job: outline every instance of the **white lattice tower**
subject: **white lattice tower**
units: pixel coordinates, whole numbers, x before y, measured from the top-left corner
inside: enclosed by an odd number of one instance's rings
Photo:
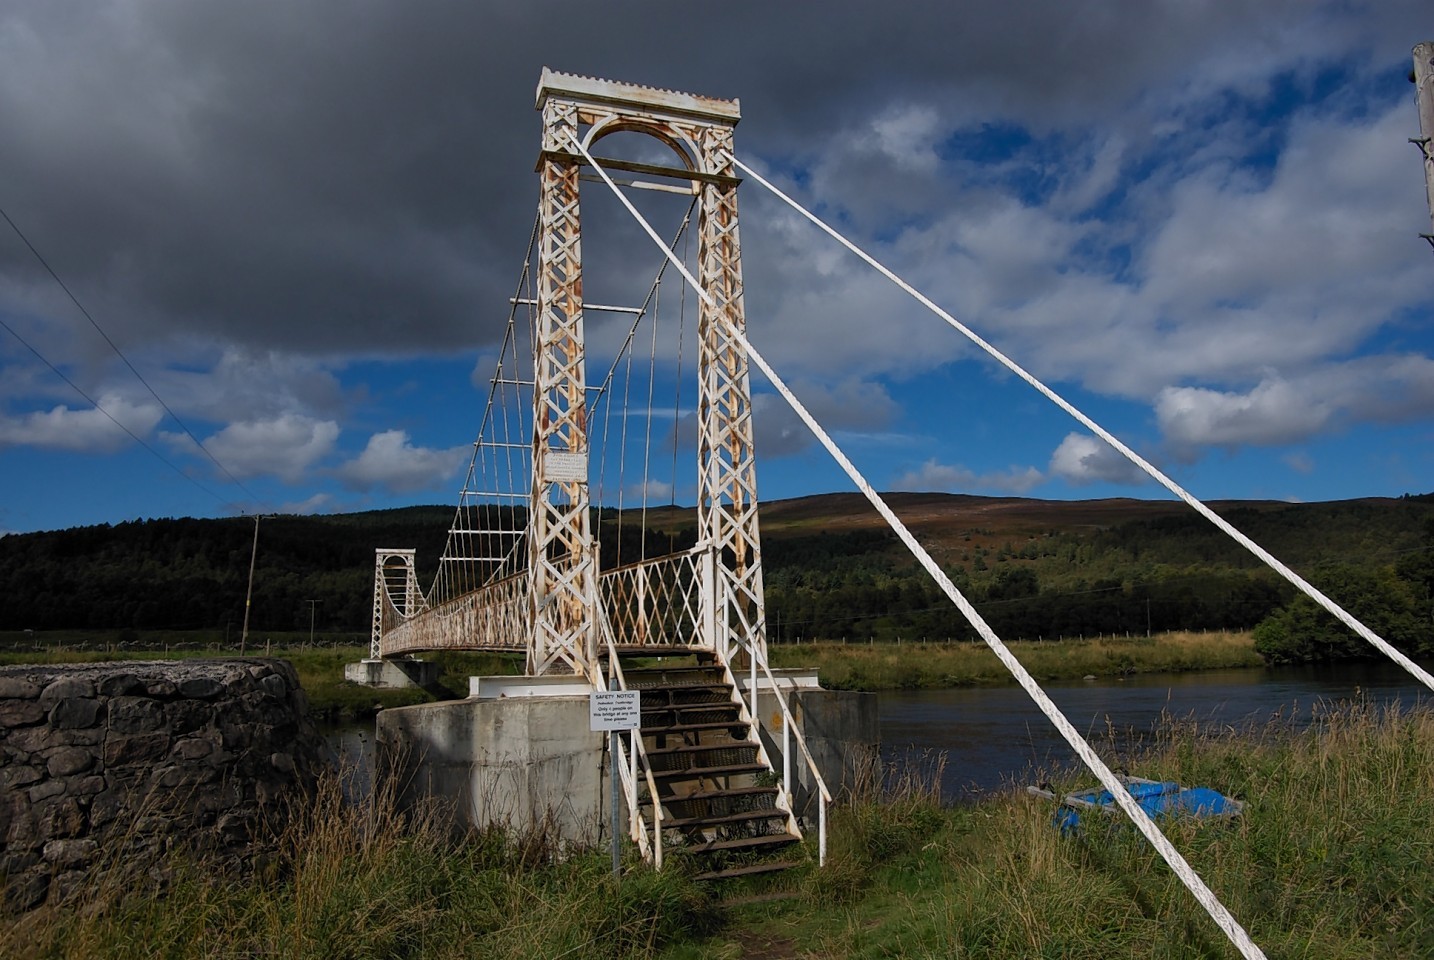
[[[765,654],[762,581],[748,363],[744,352],[727,334],[725,324],[745,330],[732,135],[740,116],[739,102],[557,73],[544,69],[536,100],[544,118],[540,242],[533,505],[530,517],[530,570],[536,617],[528,670],[541,674],[561,662],[582,673],[595,658],[595,586],[588,513],[578,181],[583,158],[575,143],[590,149],[605,136],[619,132],[647,133],[669,146],[681,160],[682,168],[599,159],[603,166],[688,182],[701,199],[699,279],[718,301],[716,307],[704,307],[699,318],[699,423],[698,506],[701,532],[712,559],[705,621],[718,635],[692,639],[727,655],[734,645]]]
[[[381,655],[381,641],[384,634],[395,625],[393,614],[399,617],[411,617],[419,611],[423,600],[416,581],[416,549],[378,548],[375,557],[374,596],[370,659],[379,659]]]
[[[535,361],[533,483],[530,512],[529,569],[534,616],[527,668],[530,675],[545,674],[561,663],[578,674],[593,660],[595,575],[588,507],[588,441],[579,208],[579,165],[567,153],[567,142],[578,130],[577,107],[552,98],[542,105],[544,121],[540,210],[538,300]]]
[[[745,331],[736,181],[732,176],[733,137],[731,127],[712,127],[701,132],[703,170],[718,179],[708,180],[701,187],[699,280],[713,298],[713,304],[703,301],[699,323],[699,520],[701,537],[713,548],[717,575],[716,617],[719,645],[732,643],[765,656],[765,623],[749,368],[746,353],[730,336],[731,330]]]

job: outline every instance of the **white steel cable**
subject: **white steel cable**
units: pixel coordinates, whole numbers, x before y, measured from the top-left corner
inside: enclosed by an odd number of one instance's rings
[[[1427,672],[1259,545],[1054,391],[954,317],[734,156],[733,163],[807,219],[874,268],[923,305],[1118,451],[1147,474],[1178,497],[1326,610],[1433,691],[1434,676]]]
[[[747,339],[743,332],[729,325],[727,333],[744,348],[750,360],[759,368],[943,590],[1123,810],[1247,960],[1265,960],[1265,955],[1244,930],[1107,766],[918,541]],[[659,248],[666,249],[654,230],[576,138],[569,138]],[[674,256],[673,261],[692,288],[709,306],[716,307],[716,301]]]

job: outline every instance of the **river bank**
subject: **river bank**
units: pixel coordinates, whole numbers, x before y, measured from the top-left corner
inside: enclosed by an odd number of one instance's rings
[[[398,819],[380,797],[367,809],[347,806],[330,785],[286,836],[282,860],[263,878],[211,877],[201,865],[174,864],[166,890],[118,890],[98,882],[74,905],[0,923],[0,952],[9,957],[196,957],[254,955],[517,958],[579,956],[700,960],[737,957],[1022,956],[1169,958],[1236,956],[1219,931],[1137,834],[1116,819],[1063,839],[1051,826],[1052,805],[1011,792],[974,806],[946,807],[930,777],[918,773],[889,780],[887,790],[849,798],[831,816],[829,863],[820,871],[811,864],[760,883],[714,891],[683,878],[679,863],[659,875],[632,861],[620,884],[607,875],[605,851],[554,860],[540,844],[514,845],[490,835],[455,844],[429,823]],[[1423,955],[1434,938],[1434,908],[1426,883],[1434,867],[1434,822],[1427,816],[1427,785],[1434,781],[1434,713],[1428,706],[1396,711],[1358,702],[1324,709],[1311,725],[1295,731],[1282,721],[1238,734],[1194,724],[1170,724],[1139,760],[1142,775],[1212,786],[1246,801],[1246,816],[1231,825],[1165,824],[1171,839],[1269,956],[1370,957]],[[795,895],[786,901],[722,908],[724,897],[778,892]]]
[[[990,649],[981,643],[913,643],[862,644],[822,643],[770,646],[769,653],[773,667],[816,667],[823,687],[863,691],[940,689],[1015,682]],[[1145,637],[1109,637],[1056,641],[1012,641],[1007,645],[1023,665],[1039,681],[1079,680],[1087,676],[1105,678],[1143,674],[1263,666],[1250,632],[1198,632],[1180,631]]]
[[[515,674],[524,668],[521,656],[470,652],[449,652],[429,655],[441,664],[444,690],[373,690],[344,681],[343,666],[368,656],[368,646],[352,635],[323,636],[311,641],[307,633],[271,634],[248,645],[247,653],[285,658],[295,665],[315,719],[328,722],[370,718],[380,709],[466,694],[467,676]],[[982,643],[913,643],[859,644],[825,643],[771,645],[769,653],[773,667],[815,667],[826,688],[864,691],[938,689],[1013,683],[1008,672]],[[1010,648],[1033,675],[1043,682],[1263,665],[1249,632],[1174,632],[1147,637],[1104,637],[1080,640],[1011,642]],[[0,633],[0,664],[92,662],[106,660],[231,656],[238,652],[238,643],[225,644],[213,631],[146,633],[111,630]]]

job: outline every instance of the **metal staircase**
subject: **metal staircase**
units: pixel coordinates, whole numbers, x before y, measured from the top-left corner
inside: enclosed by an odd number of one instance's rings
[[[592,605],[598,634],[587,672],[594,689],[640,691],[639,728],[616,740],[616,764],[625,801],[631,838],[644,858],[661,870],[665,849],[679,849],[700,860],[699,878],[714,879],[775,871],[794,865],[779,855],[804,836],[795,811],[815,813],[817,862],[825,863],[827,810],[833,799],[791,708],[794,682],[771,673],[761,632],[726,632],[716,624],[726,616],[718,551],[703,543],[681,554],[641,562],[603,573]],[[772,715],[770,755],[756,722],[759,691]],[[793,801],[794,773],[810,786],[802,809]],[[745,658],[741,687],[731,668],[730,657]]]
[[[776,871],[796,864],[778,855],[802,837],[787,795],[751,721],[747,707],[737,693],[731,672],[709,652],[696,655],[651,666],[651,658],[621,667],[627,688],[641,691],[641,754],[651,775],[649,785],[639,792],[639,803],[649,817],[655,802],[659,807],[662,839],[669,852],[679,848],[703,860],[698,879],[709,880]]]

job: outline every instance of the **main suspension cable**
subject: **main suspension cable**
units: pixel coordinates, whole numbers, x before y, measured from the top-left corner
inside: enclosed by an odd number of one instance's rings
[[[1037,378],[804,207],[734,156],[734,164],[806,218],[882,274],[988,354],[1110,445],[1143,471],[1183,501],[1351,629],[1414,676],[1430,690],[1434,690],[1434,676],[1427,672],[1193,495]]]

